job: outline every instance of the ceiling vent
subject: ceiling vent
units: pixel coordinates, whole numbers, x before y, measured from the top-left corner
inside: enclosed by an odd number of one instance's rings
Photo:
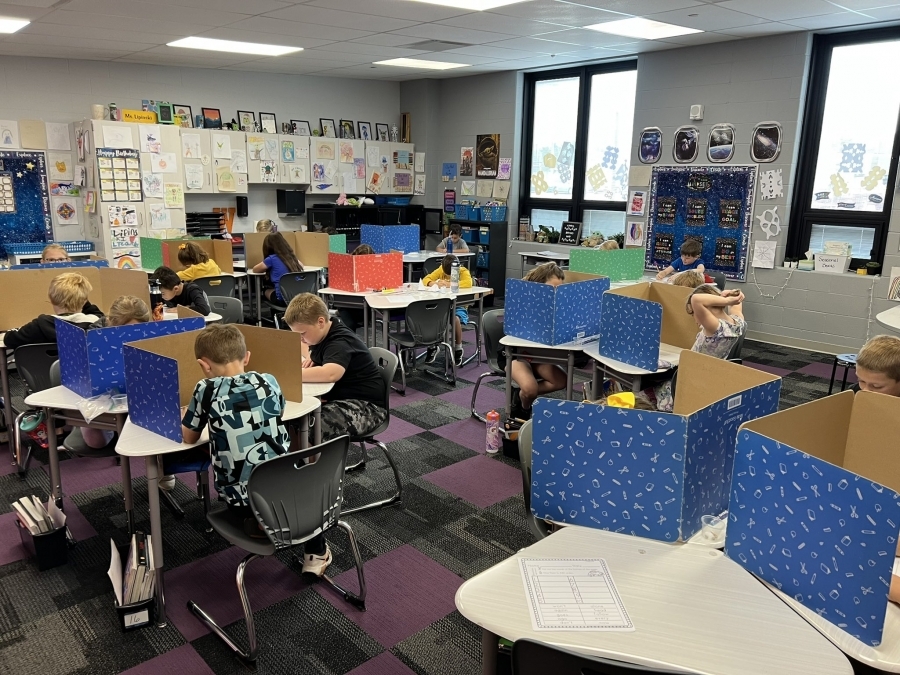
[[[436,40],[429,40],[406,45],[401,45],[402,48],[432,52],[438,52],[473,46],[465,43],[452,42]]]

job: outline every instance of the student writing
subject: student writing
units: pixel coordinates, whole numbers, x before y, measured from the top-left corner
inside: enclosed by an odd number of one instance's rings
[[[207,297],[200,287],[190,281],[182,281],[176,273],[168,267],[163,266],[156,269],[153,274],[153,278],[158,281],[163,299],[168,307],[185,306],[205,316],[209,315],[211,311]]]
[[[257,273],[266,272],[273,287],[265,289],[265,296],[271,301],[273,294],[279,302],[284,302],[280,287],[280,280],[287,273],[303,273],[303,267],[292,248],[284,238],[282,234],[277,232],[268,234],[263,241],[262,252],[264,260],[253,267],[252,271]]]
[[[185,266],[185,269],[179,271],[177,274],[180,279],[187,281],[203,277],[220,276],[222,273],[218,265],[215,261],[210,259],[207,253],[195,243],[189,241],[179,245],[178,256],[179,263]]]
[[[449,236],[441,240],[436,249],[439,252],[468,252],[469,250],[466,242],[461,238],[462,230],[461,226],[454,224],[449,228]]]
[[[697,241],[693,239],[688,239],[682,245],[680,251],[680,257],[672,261],[672,263],[657,274],[656,278],[661,280],[675,272],[682,272],[686,270],[697,269],[700,273],[705,270],[703,261],[700,257],[702,250],[702,245]]]
[[[449,254],[443,258],[441,266],[423,278],[422,283],[427,287],[435,286],[443,288],[450,288],[452,262],[458,259],[453,254]],[[457,306],[454,321],[454,359],[457,366],[461,366],[464,356],[464,350],[462,346],[462,326],[469,323],[467,308]],[[471,288],[473,284],[470,272],[465,266],[460,266],[459,288]],[[437,358],[437,347],[429,347],[426,354],[425,363],[433,363]]]

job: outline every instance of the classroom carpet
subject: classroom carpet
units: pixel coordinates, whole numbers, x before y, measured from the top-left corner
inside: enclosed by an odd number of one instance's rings
[[[349,517],[364,556],[368,593],[366,613],[351,607],[328,588],[303,578],[295,556],[285,553],[252,562],[246,578],[260,646],[256,672],[291,675],[473,675],[480,672],[481,631],[455,611],[454,594],[463,582],[533,542],[526,525],[518,463],[499,455],[485,455],[485,426],[469,415],[473,382],[487,367],[473,363],[461,369],[456,387],[418,372],[409,377],[407,396],[392,395],[390,428],[383,436],[398,464],[405,485],[402,505]],[[10,503],[25,494],[47,497],[50,489],[45,452],[36,455],[24,480],[15,474],[4,453],[0,473],[0,674],[84,675],[233,674],[250,672],[185,607],[192,599],[222,623],[241,646],[247,646],[245,626],[234,580],[242,552],[207,530],[201,507],[192,488],[193,475],[180,475],[175,494],[187,513],[182,521],[162,507],[168,627],[121,632],[107,575],[111,538],[121,545],[127,540],[118,470],[113,459],[63,459],[61,469],[68,523],[78,541],[64,566],[39,572],[20,544]],[[783,377],[782,408],[813,400],[827,394],[833,356],[747,341],[744,347],[745,364]],[[390,469],[377,452],[371,452],[368,468],[347,478],[346,501],[350,506],[388,495],[393,482]],[[328,572],[355,589],[356,579],[346,539],[339,530],[326,535],[335,558]],[[142,461],[132,461],[137,527],[149,532],[146,480]],[[487,380],[477,396],[479,411],[503,406],[502,380]],[[577,373],[576,382],[588,380],[587,370]]]

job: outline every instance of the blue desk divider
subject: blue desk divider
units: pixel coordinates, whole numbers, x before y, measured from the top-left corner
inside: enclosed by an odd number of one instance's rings
[[[128,342],[202,329],[205,324],[204,318],[188,318],[87,330],[56,318],[56,323],[62,385],[85,398],[102,394],[114,389],[124,394],[126,390],[123,354],[123,346]]]
[[[593,404],[539,398],[534,406],[531,501],[535,517],[673,542],[687,539],[700,530],[701,515],[720,513],[727,508],[736,434],[741,423],[777,411],[781,378],[689,351],[683,357],[676,394],[676,408],[681,414],[608,407]]]
[[[72,260],[70,261],[47,263],[34,263],[14,265],[10,266],[9,270],[39,269],[44,268],[72,268],[83,267],[108,268],[109,264],[107,260]]]
[[[414,253],[420,251],[420,229],[418,225],[395,225],[389,226],[367,225],[361,225],[361,244],[369,244],[373,248],[375,253],[389,253],[393,250],[400,251],[404,253]]]
[[[608,278],[587,274],[574,273],[566,271],[566,282],[556,288],[547,284],[514,279],[506,279],[504,334],[548,345],[557,345],[578,340],[589,341],[600,336],[601,303],[610,283]]]
[[[602,334],[600,344],[600,355],[650,371],[656,371],[658,367],[660,344],[660,335],[663,316],[663,305],[645,300],[609,293],[604,298],[601,313]]]
[[[743,426],[738,435],[726,538],[726,555],[752,573],[771,584],[865,644],[875,646],[881,643],[900,521],[900,474],[895,460],[884,456],[900,436],[900,399],[879,394],[846,392],[777,413]]]

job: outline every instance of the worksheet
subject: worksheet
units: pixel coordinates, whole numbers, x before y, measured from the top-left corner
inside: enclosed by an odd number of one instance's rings
[[[537,631],[634,631],[635,627],[630,619],[622,602],[604,559],[581,559],[519,558],[520,568],[528,602],[533,629]]]

